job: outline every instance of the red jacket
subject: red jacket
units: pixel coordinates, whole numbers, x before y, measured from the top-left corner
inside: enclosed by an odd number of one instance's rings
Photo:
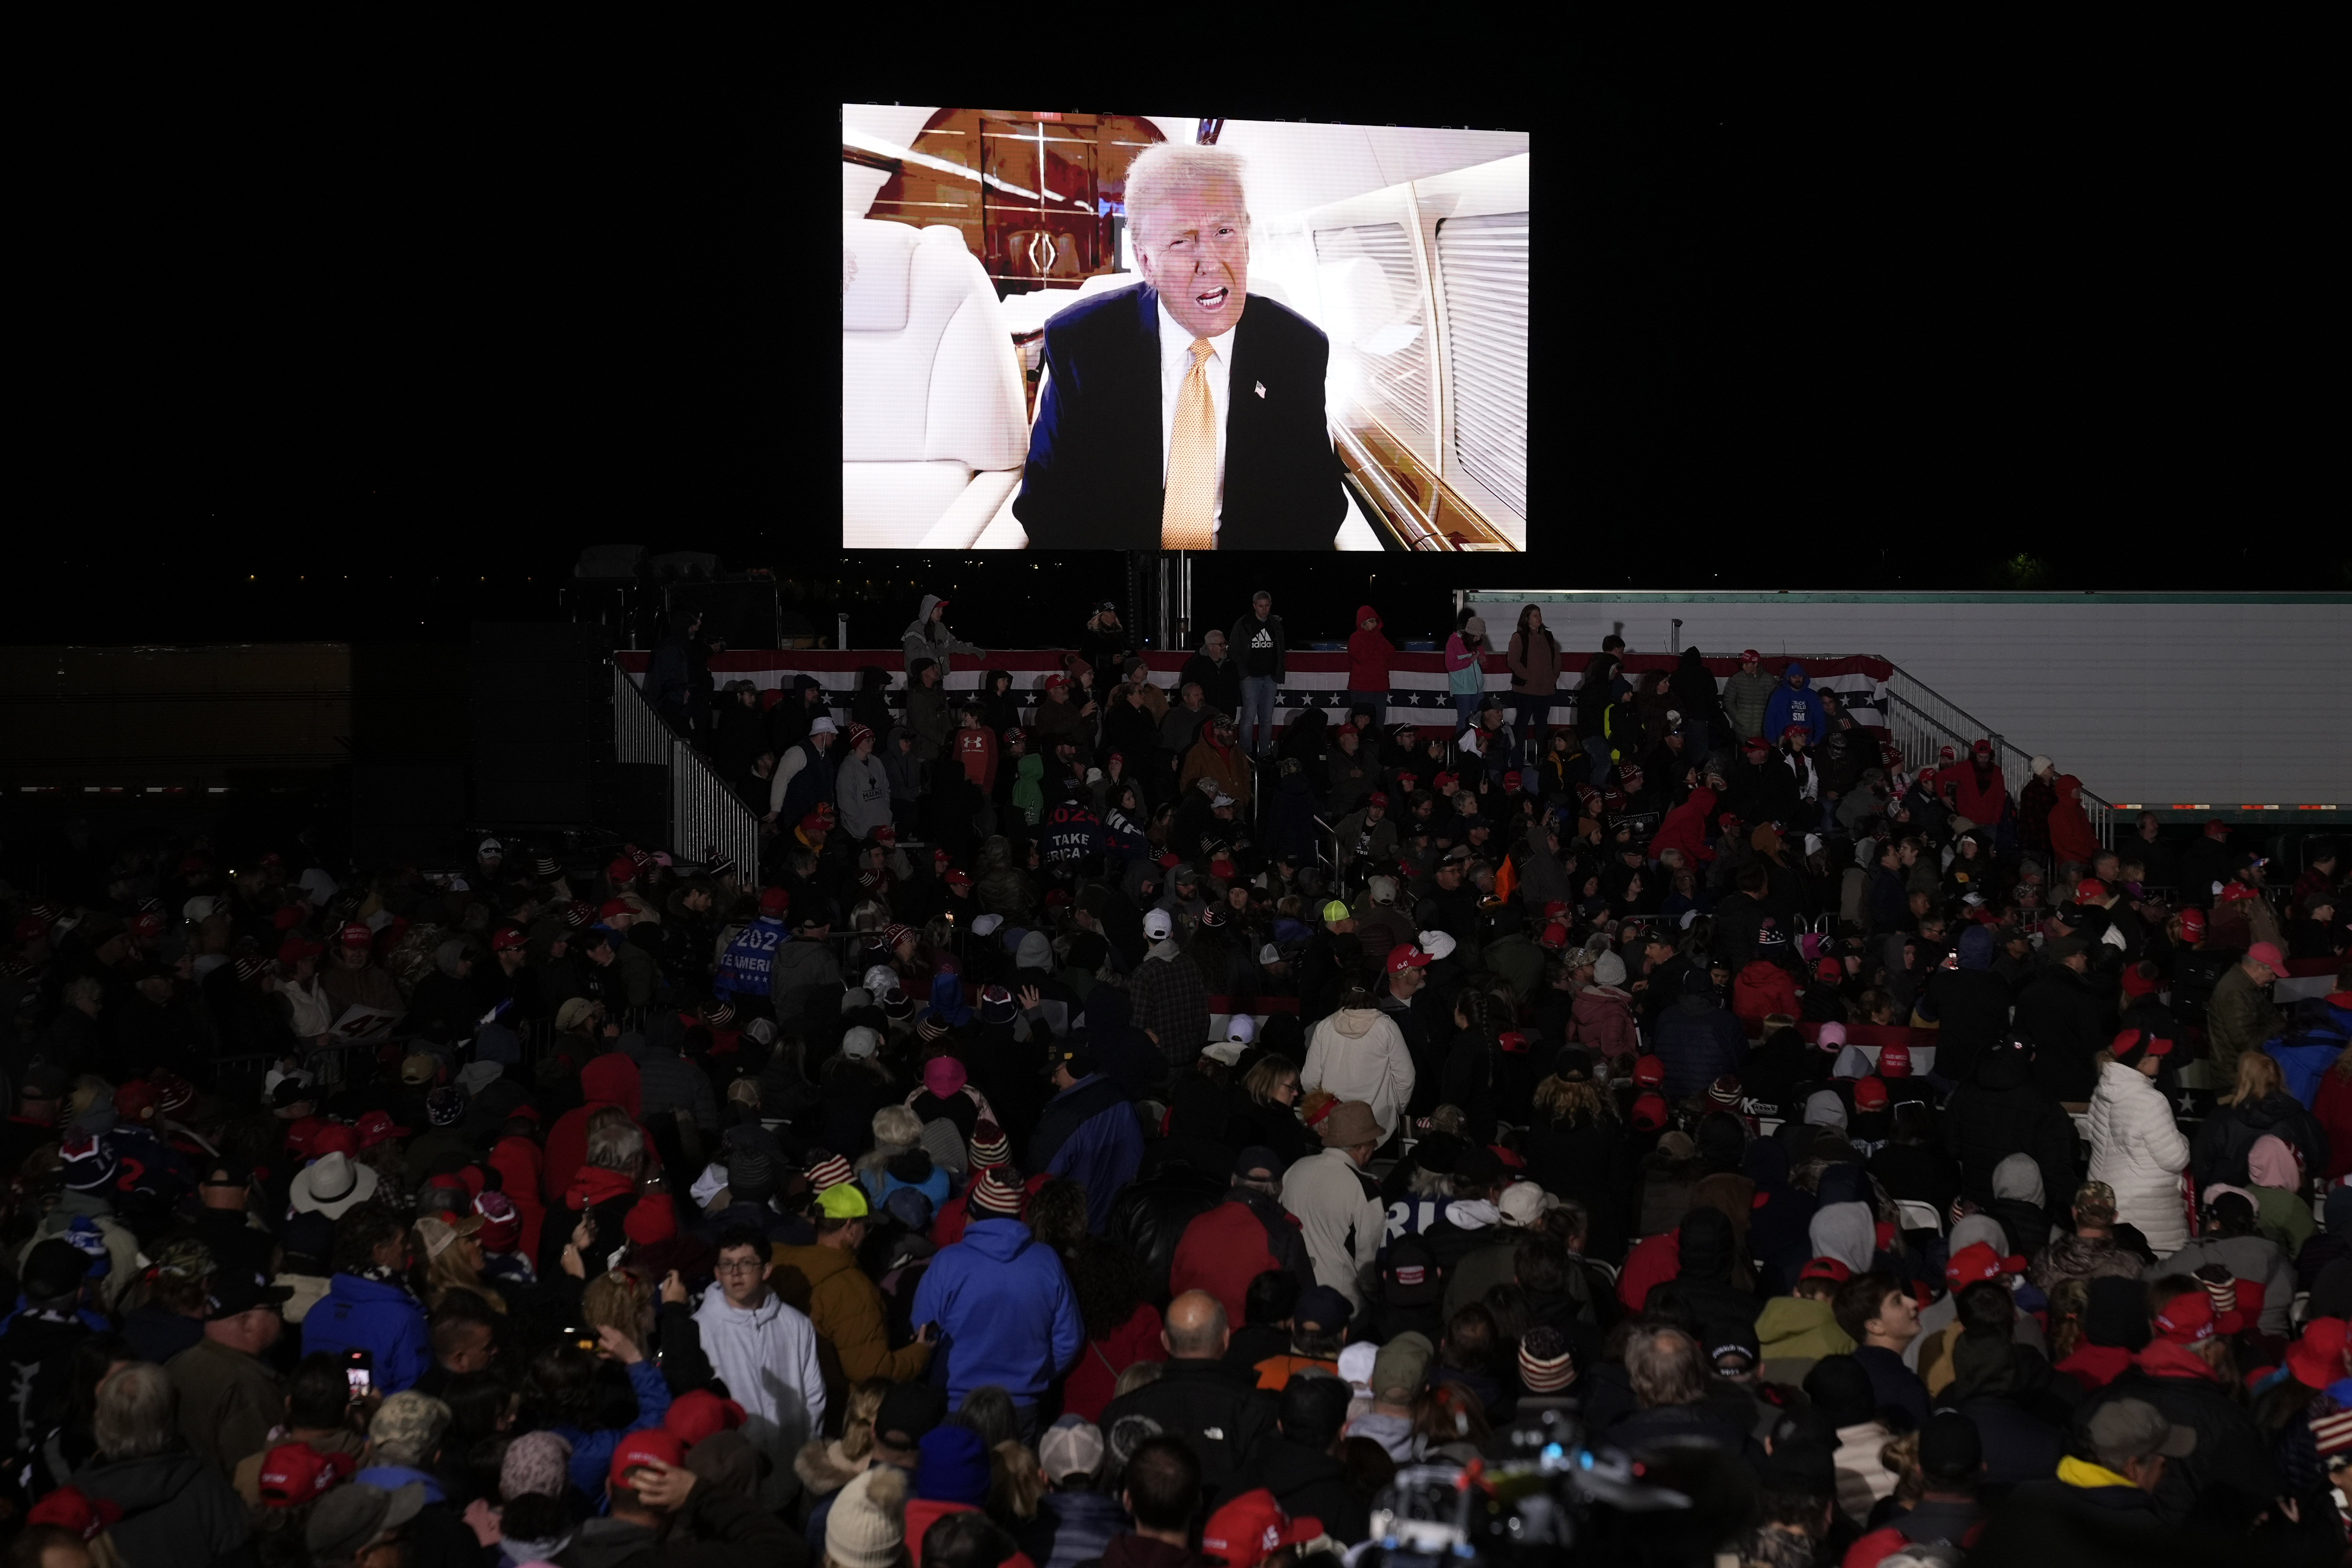
[[[1161,1339],[1162,1321],[1157,1310],[1148,1303],[1140,1303],[1126,1322],[1102,1340],[1088,1340],[1066,1379],[1063,1404],[1064,1413],[1079,1415],[1089,1421],[1097,1421],[1114,1395],[1118,1375],[1139,1362],[1165,1362],[1168,1353]]]
[[[1747,1026],[1750,1036],[1761,1035],[1765,1018],[1775,1013],[1795,1017],[1801,1008],[1794,981],[1786,969],[1768,960],[1758,959],[1744,966],[1734,980],[1732,1011]]]
[[[2099,1345],[2084,1341],[2053,1369],[2071,1377],[2087,1391],[2095,1391],[2105,1387],[2133,1363],[2133,1352],[2120,1347]]]
[[[1391,688],[1391,657],[1395,650],[1381,630],[1377,615],[1370,605],[1360,605],[1357,614],[1358,629],[1351,634],[1348,643],[1349,659],[1348,689],[1385,693]],[[1360,624],[1369,618],[1375,624],[1368,629]]]
[[[501,1138],[491,1151],[487,1163],[500,1173],[503,1189],[516,1208],[521,1227],[520,1249],[524,1258],[534,1260],[540,1256],[539,1247],[545,1206],[541,1198],[541,1154],[539,1146],[527,1137],[511,1135]]]
[[[1628,1255],[1618,1279],[1618,1297],[1628,1312],[1644,1312],[1649,1291],[1658,1284],[1677,1278],[1679,1271],[1679,1233],[1677,1229],[1644,1237],[1635,1243]]]
[[[1945,781],[1952,785],[1952,800],[1957,812],[1980,826],[1990,826],[1998,821],[2007,805],[2007,788],[2004,777],[1998,768],[1990,770],[1988,784],[1978,785],[1973,763],[1962,763],[1944,773]]]
[[[548,1131],[541,1179],[541,1192],[547,1205],[556,1206],[562,1199],[584,1159],[586,1122],[595,1111],[608,1105],[621,1106],[635,1121],[641,1113],[641,1083],[635,1062],[617,1052],[607,1052],[592,1058],[581,1070],[584,1104],[562,1114]],[[649,1134],[645,1142],[649,1153],[655,1146]]]
[[[1249,1285],[1258,1274],[1285,1267],[1271,1248],[1265,1225],[1247,1202],[1223,1201],[1189,1222],[1171,1259],[1170,1286],[1171,1297],[1194,1289],[1209,1292],[1225,1307],[1229,1322],[1245,1322],[1245,1300]]]
[[[1686,864],[1694,867],[1716,858],[1706,840],[1706,829],[1717,800],[1713,791],[1701,785],[1681,805],[1666,814],[1658,831],[1647,847],[1646,854],[1654,860],[1660,858],[1662,849],[1672,847],[1682,851]]]
[[[2058,780],[2058,800],[2049,815],[2047,826],[2053,863],[2076,862],[2087,867],[2101,848],[2080,800],[2081,782],[2070,773]]]

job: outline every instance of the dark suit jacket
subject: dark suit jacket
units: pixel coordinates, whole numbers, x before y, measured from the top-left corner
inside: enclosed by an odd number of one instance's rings
[[[1034,548],[1158,549],[1163,500],[1158,296],[1149,285],[1139,284],[1090,300],[1058,315],[1045,331],[1044,363],[1051,376],[1034,421],[1022,490],[1013,504]],[[1328,342],[1314,325],[1270,299],[1251,295],[1234,334],[1226,423],[1226,451],[1221,548],[1328,549],[1346,513],[1345,495],[1325,419],[1324,393]]]

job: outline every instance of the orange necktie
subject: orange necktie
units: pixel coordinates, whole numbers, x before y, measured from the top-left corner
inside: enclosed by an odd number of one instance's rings
[[[1215,411],[1204,365],[1213,352],[1211,342],[1202,337],[1190,345],[1194,361],[1181,385],[1171,433],[1163,507],[1161,548],[1206,550],[1214,548],[1215,458]]]

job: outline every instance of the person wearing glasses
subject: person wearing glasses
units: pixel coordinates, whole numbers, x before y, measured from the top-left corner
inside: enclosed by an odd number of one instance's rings
[[[826,1399],[814,1329],[808,1317],[782,1300],[770,1288],[772,1248],[766,1235],[748,1226],[731,1226],[719,1235],[716,1276],[695,1316],[710,1366],[747,1414],[741,1431],[749,1444],[772,1460],[760,1494],[762,1505],[774,1510],[789,1502],[799,1486],[792,1461],[804,1440],[821,1434]]]

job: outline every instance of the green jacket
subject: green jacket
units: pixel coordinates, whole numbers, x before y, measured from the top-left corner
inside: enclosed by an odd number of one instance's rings
[[[1773,1297],[1766,1302],[1756,1325],[1760,1352],[1765,1359],[1818,1358],[1853,1352],[1856,1344],[1836,1322],[1830,1301],[1793,1297]]]
[[[2247,1050],[2255,1049],[2282,1030],[2284,1017],[2273,1003],[2267,987],[2255,984],[2242,964],[2233,964],[2217,985],[2207,1005],[2207,1034],[2210,1047],[2211,1072],[2217,1084],[2233,1084],[2238,1058]]]

